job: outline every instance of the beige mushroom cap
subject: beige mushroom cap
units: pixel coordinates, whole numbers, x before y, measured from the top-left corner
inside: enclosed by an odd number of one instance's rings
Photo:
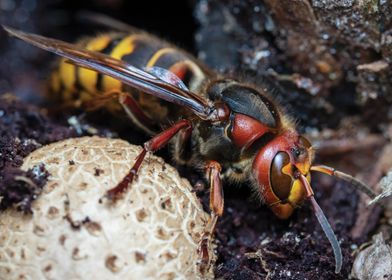
[[[181,279],[195,279],[201,277],[196,264],[198,259],[197,246],[208,216],[203,210],[188,181],[180,177],[175,169],[157,157],[148,155],[141,168],[136,179],[121,199],[114,203],[101,199],[107,190],[115,186],[129,171],[141,147],[130,145],[126,141],[93,137],[73,138],[40,148],[26,158],[22,168],[27,169],[43,162],[51,175],[42,193],[33,204],[33,215],[25,215],[10,209],[0,214],[0,279]],[[214,274],[210,273],[201,278],[212,278]]]

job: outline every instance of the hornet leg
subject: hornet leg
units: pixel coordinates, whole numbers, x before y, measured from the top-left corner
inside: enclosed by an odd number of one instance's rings
[[[210,183],[210,206],[211,215],[204,230],[199,246],[200,265],[199,267],[201,272],[203,273],[208,269],[210,265],[210,261],[209,250],[211,247],[212,236],[213,236],[218,218],[223,214],[224,205],[223,190],[221,181],[220,177],[221,167],[219,163],[215,161],[209,161],[206,166],[207,175]]]
[[[140,154],[137,157],[133,166],[130,171],[118,185],[107,192],[107,197],[114,200],[118,198],[127,188],[130,183],[132,182],[140,167],[145,157],[147,152],[154,152],[163,147],[180,131],[184,129],[191,132],[192,127],[190,121],[186,120],[181,120],[169,128],[165,130],[148,141],[144,143],[144,147]]]
[[[114,100],[120,98],[118,97],[122,95],[125,93],[123,93],[117,89],[113,89],[115,90],[110,90],[106,92],[96,93],[91,96],[93,96],[91,100],[83,101],[82,106],[88,111],[94,111],[99,109],[103,107],[108,103]]]
[[[153,120],[145,114],[137,102],[134,98],[130,93],[125,93],[116,89],[101,93],[95,97],[91,100],[83,102],[83,106],[89,111],[93,111],[101,108],[105,106],[109,102],[116,100],[118,101],[134,124],[135,124],[144,131],[151,136],[155,134],[154,130],[149,129],[155,127]]]

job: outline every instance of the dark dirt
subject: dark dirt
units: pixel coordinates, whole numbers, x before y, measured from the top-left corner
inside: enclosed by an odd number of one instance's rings
[[[0,209],[4,209],[12,206],[24,212],[29,212],[31,203],[39,194],[47,179],[48,174],[44,166],[37,166],[25,172],[19,168],[23,162],[23,158],[36,149],[43,145],[71,137],[77,135],[71,128],[57,124],[41,113],[38,108],[33,107],[17,101],[10,96],[0,97],[0,197],[2,197],[0,204]]]
[[[28,5],[29,1],[4,1],[8,6],[0,2],[0,22],[21,29],[72,41],[84,34],[93,34],[96,29],[76,21],[75,12],[85,9],[102,12],[141,28],[151,31],[196,52],[207,64],[225,74],[243,77],[256,83],[266,78],[277,88],[273,93],[290,114],[322,149],[317,162],[327,163],[364,178],[375,177],[368,182],[376,183],[382,174],[371,169],[377,167],[378,153],[386,141],[382,132],[392,119],[390,94],[391,88],[391,76],[392,8],[382,0],[376,10],[369,0],[369,7],[360,6],[356,1],[278,1],[245,0],[205,0],[175,1],[142,1],[136,10],[132,1],[113,0],[87,1],[30,1],[36,5]],[[334,272],[334,261],[332,250],[307,203],[287,221],[278,220],[268,208],[251,199],[252,195],[248,186],[225,186],[225,212],[217,227],[218,257],[215,277],[224,279],[347,279],[352,266],[354,249],[367,240],[378,224],[380,211],[365,214],[371,221],[366,229],[357,224],[362,215],[358,210],[363,200],[345,184],[324,176],[314,176],[312,180],[317,200],[331,224],[342,246],[344,261],[342,272],[337,276]],[[43,170],[23,172],[19,169],[23,157],[42,145],[70,137],[95,134],[111,137],[117,135],[133,143],[141,144],[146,138],[101,112],[84,114],[77,112],[48,116],[43,108],[58,112],[58,104],[43,106],[46,77],[50,71],[51,57],[46,53],[9,38],[0,30],[0,92],[11,91],[26,102],[0,100],[0,196],[5,196],[0,205],[1,209],[14,205],[27,212],[30,204],[45,182],[47,174]],[[193,171],[180,168],[182,174],[190,179],[194,186],[202,177]],[[207,205],[208,191],[198,190],[201,199]],[[15,179],[15,175],[30,179],[33,184]],[[166,150],[160,153],[170,162],[170,156]],[[73,121],[72,128],[67,122],[71,116]],[[180,21],[181,29],[176,27]],[[33,102],[36,106],[26,104]]]

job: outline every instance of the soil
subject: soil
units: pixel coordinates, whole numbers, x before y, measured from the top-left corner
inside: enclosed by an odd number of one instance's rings
[[[77,134],[69,127],[58,125],[40,113],[39,109],[17,101],[11,95],[0,97],[0,198],[0,210],[13,206],[22,211],[26,212],[30,212],[31,202],[38,196],[46,182],[48,174],[43,165],[31,169],[26,172],[19,169],[23,162],[23,158],[36,149],[46,144],[71,137]]]
[[[33,8],[23,1],[13,6],[0,5],[8,13],[0,13],[2,22],[14,27],[71,41],[95,27],[80,24],[75,17],[75,12],[85,9],[106,13],[138,27],[149,30],[196,52],[207,64],[227,75],[236,74],[257,83],[265,79],[275,88],[274,93],[290,114],[300,122],[300,128],[321,147],[316,161],[328,164],[363,178],[373,186],[384,173],[377,170],[381,149],[389,140],[385,132],[391,120],[390,106],[392,102],[386,93],[391,89],[391,25],[389,21],[392,7],[380,6],[376,13],[376,20],[362,21],[370,15],[352,1],[343,1],[347,7],[340,7],[340,1],[332,1],[328,7],[321,1],[282,1],[282,6],[274,6],[273,1],[239,0],[215,1],[179,1],[169,5],[146,1],[137,10],[127,1],[90,1],[80,2],[59,1],[38,1]],[[288,221],[280,221],[254,197],[247,185],[237,186],[225,185],[225,212],[218,224],[216,232],[218,258],[215,273],[218,279],[348,279],[355,250],[366,241],[381,223],[382,211],[378,208],[364,209],[364,197],[358,195],[345,183],[323,176],[314,176],[312,180],[317,200],[331,224],[341,244],[344,258],[341,274],[334,274],[335,265],[331,247],[308,204],[303,205]],[[13,207],[28,213],[31,203],[40,192],[48,175],[43,166],[24,172],[19,169],[24,156],[43,145],[71,137],[95,134],[111,137],[117,136],[136,144],[142,144],[146,137],[101,111],[96,113],[68,112],[54,115],[47,112],[59,111],[59,104],[48,104],[43,96],[52,58],[48,54],[9,38],[0,41],[0,92],[12,91],[19,99],[0,97],[0,198],[0,208]],[[178,167],[182,175],[189,178],[207,209],[209,193],[203,187],[206,183],[200,174],[192,170]],[[164,150],[159,153],[170,163],[170,154]],[[186,33],[176,27],[180,21]],[[294,13],[294,17],[287,17],[288,9]],[[307,11],[303,15],[294,11]],[[6,35],[0,30],[1,39]],[[349,14],[350,9],[355,11],[354,15]],[[356,27],[350,31],[348,25]],[[357,37],[361,32],[366,35]]]

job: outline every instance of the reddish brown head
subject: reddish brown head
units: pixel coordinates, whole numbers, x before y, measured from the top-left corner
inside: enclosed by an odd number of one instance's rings
[[[313,158],[312,148],[308,140],[294,131],[287,131],[276,137],[261,149],[257,154],[253,163],[253,172],[258,185],[259,190],[265,202],[279,218],[286,219],[292,214],[293,210],[307,198],[314,194],[308,186],[309,184],[304,185],[300,176],[304,176],[309,183],[310,181],[310,169]]]
[[[342,265],[342,256],[340,247],[336,237],[323,212],[313,197],[314,193],[310,185],[310,174],[313,158],[313,151],[311,145],[308,140],[294,131],[287,131],[282,134],[277,136],[260,150],[255,157],[252,168],[259,190],[265,202],[279,218],[285,219],[289,217],[295,208],[304,202],[304,200],[309,199],[313,207],[315,215],[332,246],[334,252],[336,264],[335,272],[338,273]]]

